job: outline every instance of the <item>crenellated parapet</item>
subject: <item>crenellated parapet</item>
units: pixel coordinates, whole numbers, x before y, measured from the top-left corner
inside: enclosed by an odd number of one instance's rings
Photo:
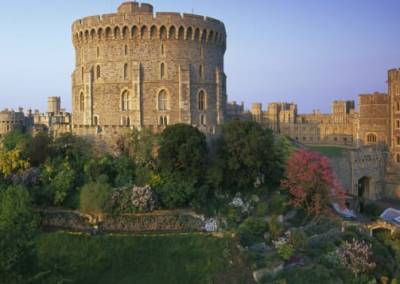
[[[119,40],[132,40],[136,39],[143,40],[178,40],[193,41],[208,44],[213,44],[225,48],[226,44],[226,32],[224,24],[220,21],[212,18],[197,15],[166,12],[153,13],[151,9],[143,3],[141,7],[136,3],[129,2],[121,5],[118,13],[87,17],[76,21],[72,24],[73,42],[76,47],[86,43],[96,41]],[[132,6],[137,8],[129,8]]]

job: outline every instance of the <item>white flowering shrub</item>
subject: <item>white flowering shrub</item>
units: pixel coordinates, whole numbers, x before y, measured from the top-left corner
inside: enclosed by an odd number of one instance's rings
[[[121,214],[141,212],[149,212],[154,210],[158,201],[154,192],[150,186],[138,187],[140,186],[135,186],[132,188],[122,188],[115,190],[111,197],[111,201],[114,214]]]

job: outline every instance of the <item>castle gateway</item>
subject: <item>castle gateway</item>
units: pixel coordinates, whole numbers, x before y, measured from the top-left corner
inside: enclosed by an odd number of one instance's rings
[[[195,126],[207,134],[213,134],[224,121],[227,97],[226,92],[226,77],[224,71],[224,56],[226,48],[226,32],[224,24],[216,19],[190,14],[168,13],[153,13],[152,5],[127,1],[120,6],[117,13],[83,18],[73,23],[72,30],[76,57],[75,69],[72,76],[73,131],[80,135],[93,135],[106,138],[127,133],[133,128],[151,127],[156,131],[162,130],[167,124],[186,123]]]

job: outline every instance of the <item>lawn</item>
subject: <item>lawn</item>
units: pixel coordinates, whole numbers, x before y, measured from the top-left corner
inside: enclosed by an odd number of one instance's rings
[[[216,238],[206,235],[195,234],[181,235],[119,236],[101,236],[73,235],[65,233],[47,233],[40,235],[36,242],[38,257],[38,265],[44,276],[39,282],[52,283],[60,282],[71,283],[248,283],[249,275],[247,266],[237,250],[233,240],[226,238]]]
[[[309,147],[311,151],[317,152],[325,156],[330,157],[339,157],[343,155],[346,150],[347,149],[341,148],[343,147],[327,146],[311,146]]]

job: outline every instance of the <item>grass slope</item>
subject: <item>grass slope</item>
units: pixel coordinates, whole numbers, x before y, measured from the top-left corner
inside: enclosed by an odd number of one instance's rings
[[[309,146],[310,150],[320,153],[322,155],[329,157],[341,157],[343,154],[345,150],[344,148],[332,146]]]
[[[226,238],[220,239],[205,235],[190,234],[186,235],[115,236],[100,236],[74,235],[63,233],[47,233],[40,236],[36,242],[38,257],[38,264],[41,271],[50,273],[45,278],[40,280],[49,283],[64,281],[75,283],[222,283],[248,283],[249,275],[248,270],[240,258],[232,240]]]

